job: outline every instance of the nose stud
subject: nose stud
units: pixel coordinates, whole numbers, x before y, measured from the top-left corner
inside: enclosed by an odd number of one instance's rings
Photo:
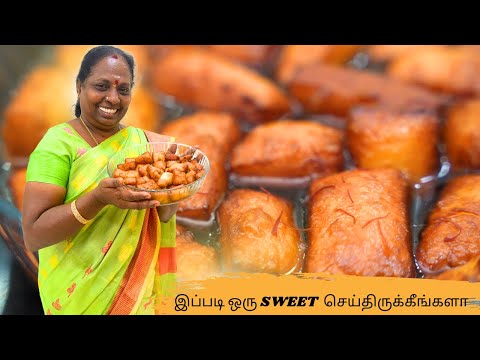
[[[107,95],[106,100],[107,101],[109,101],[109,97]]]

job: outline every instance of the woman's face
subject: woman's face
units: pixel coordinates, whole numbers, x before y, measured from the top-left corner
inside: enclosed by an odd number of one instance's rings
[[[77,87],[83,119],[99,129],[107,131],[116,128],[119,123],[126,113],[131,100],[131,77],[128,63],[120,56],[115,55],[106,57],[93,66],[90,76],[85,81],[83,86]]]

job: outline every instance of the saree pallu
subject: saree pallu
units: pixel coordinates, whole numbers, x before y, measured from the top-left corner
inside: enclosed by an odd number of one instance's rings
[[[39,250],[39,270],[38,281],[40,296],[46,314],[156,314],[164,297],[173,296],[176,289],[175,239],[176,235],[176,216],[172,217],[168,223],[160,223],[156,209],[136,210],[124,210],[108,204],[87,224],[75,235],[55,245]],[[65,202],[69,203],[93,189],[107,176],[107,165],[110,157],[121,149],[151,141],[173,141],[173,138],[151,133],[132,127],[127,127],[72,161]]]

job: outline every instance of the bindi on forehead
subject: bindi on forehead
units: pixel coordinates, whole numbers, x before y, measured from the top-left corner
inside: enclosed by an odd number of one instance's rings
[[[117,65],[119,62],[118,56],[114,55],[112,55],[112,56],[107,59],[109,60],[107,60],[109,64],[113,66],[113,65]]]

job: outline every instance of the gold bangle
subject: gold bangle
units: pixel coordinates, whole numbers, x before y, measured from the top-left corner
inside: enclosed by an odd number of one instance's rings
[[[76,206],[76,201],[75,199],[72,203],[71,201],[71,210],[73,214],[78,221],[83,224],[86,224],[90,221],[86,219],[78,212],[78,210]]]

